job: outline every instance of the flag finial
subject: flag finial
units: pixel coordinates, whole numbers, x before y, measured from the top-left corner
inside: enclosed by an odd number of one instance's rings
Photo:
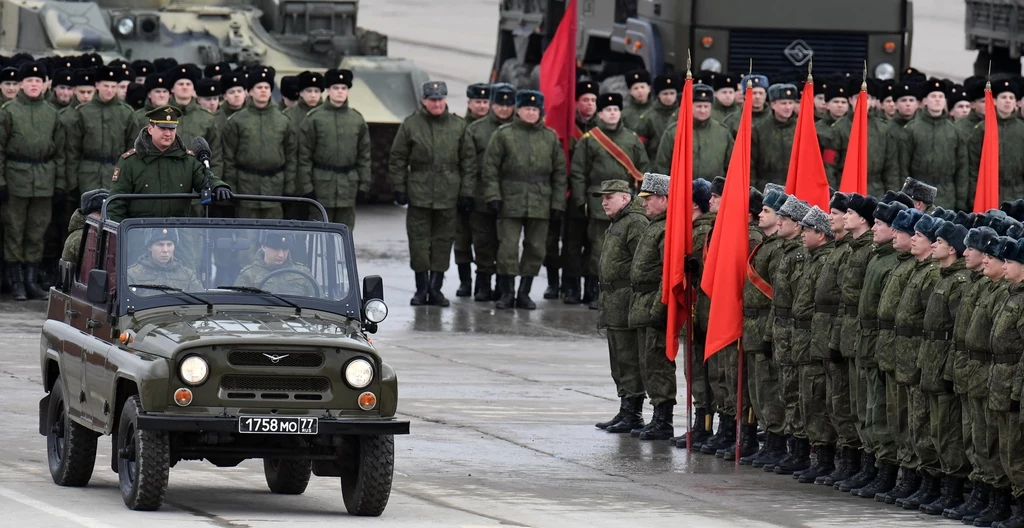
[[[808,70],[807,81],[805,82],[812,83],[813,83],[812,71],[813,67],[813,58],[810,58],[808,64]]]
[[[988,64],[988,72],[986,78],[986,83],[985,90],[987,91],[991,91],[991,66],[992,64],[991,59]]]
[[[752,75],[752,58],[750,58],[749,61],[748,71],[748,75]]]
[[[866,81],[867,77],[867,63],[864,59],[863,65],[862,78],[861,91],[866,93],[867,89],[867,85]]]
[[[688,80],[692,80],[691,63],[691,56],[689,48],[687,51],[687,64],[686,79]]]

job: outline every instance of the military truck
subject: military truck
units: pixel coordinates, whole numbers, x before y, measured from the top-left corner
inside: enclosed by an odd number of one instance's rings
[[[132,510],[157,510],[163,502],[170,468],[183,460],[206,460],[218,467],[235,467],[245,459],[262,458],[268,488],[278,494],[303,494],[311,475],[339,478],[345,507],[353,515],[379,516],[387,506],[393,478],[394,435],[409,433],[409,422],[395,419],[398,397],[397,376],[367,337],[387,315],[380,276],[364,276],[360,290],[351,231],[344,225],[310,221],[233,220],[209,218],[143,218],[114,222],[106,218],[107,205],[115,199],[166,200],[198,197],[190,194],[120,195],[108,197],[101,212],[86,218],[75,262],[61,261],[59,283],[52,288],[40,342],[41,377],[46,395],[39,401],[39,432],[46,437],[47,460],[53,481],[60,486],[85,486],[91,480],[100,436],[110,435],[110,469],[117,473],[124,502]],[[310,199],[235,195],[239,199],[285,202],[303,201],[324,213],[322,206]],[[249,264],[234,278],[225,278],[222,268],[239,259]]]
[[[1021,57],[1024,50],[1024,14],[1019,3],[993,0],[965,0],[966,13],[965,20],[965,37],[966,49],[978,51],[974,67],[974,75],[987,75],[990,61],[992,73],[1021,74]]]
[[[577,59],[582,74],[598,81],[642,67],[656,74],[686,71],[688,49],[691,54],[693,70],[747,72],[751,61],[755,72],[770,74],[793,69],[805,70],[812,60],[815,73],[860,72],[866,59],[870,75],[889,80],[910,63],[913,9],[911,0],[865,0],[857,3],[843,0],[794,0],[781,4],[756,0],[715,1],[711,0],[620,0],[614,1],[578,0]],[[505,0],[501,3],[497,47],[491,78],[523,86],[539,86],[539,61],[567,6],[568,0]]]

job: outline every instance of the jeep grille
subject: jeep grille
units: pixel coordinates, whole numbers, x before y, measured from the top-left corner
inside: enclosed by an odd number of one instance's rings
[[[318,352],[269,352],[265,353],[256,351],[232,351],[228,356],[228,361],[232,366],[241,367],[270,367],[293,368],[321,368],[324,363],[324,356]],[[278,361],[273,361],[276,357]]]
[[[226,375],[221,378],[220,386],[223,391],[272,392],[312,393],[327,393],[330,389],[330,379],[323,377],[273,376]]]

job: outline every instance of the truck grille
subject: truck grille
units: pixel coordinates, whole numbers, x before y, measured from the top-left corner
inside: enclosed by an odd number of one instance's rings
[[[265,353],[256,351],[232,351],[228,356],[228,361],[232,366],[241,367],[270,367],[293,368],[321,368],[324,363],[324,356],[318,352],[269,352]]]
[[[786,50],[798,41],[803,41],[813,53],[813,70],[825,74],[855,72],[862,72],[864,59],[868,57],[868,36],[864,34],[854,34],[796,31],[752,31],[732,30],[729,35],[729,48],[728,71],[744,73],[749,70],[749,62],[752,58],[754,72],[768,75],[794,69],[806,71],[807,63],[797,66],[787,55]]]
[[[311,393],[327,393],[330,389],[330,380],[323,377],[271,376],[229,375],[221,377],[220,388],[225,391],[252,392],[288,392]]]
[[[1019,27],[1024,27],[1024,11],[1013,3],[997,4],[991,2],[991,0],[979,1],[966,0],[968,34],[972,28],[1002,31],[1017,32]]]

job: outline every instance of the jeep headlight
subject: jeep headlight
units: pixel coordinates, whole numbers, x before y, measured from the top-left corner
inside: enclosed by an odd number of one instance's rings
[[[180,363],[179,373],[182,380],[193,386],[202,384],[207,380],[209,373],[209,369],[207,361],[200,357],[194,355],[188,357]]]
[[[361,389],[367,387],[371,382],[373,378],[373,366],[365,359],[358,358],[351,361],[345,366],[344,371],[345,382],[355,389]]]
[[[380,323],[388,316],[388,309],[385,303],[379,299],[371,299],[365,303],[364,312],[366,319],[371,323]]]
[[[131,35],[133,31],[135,26],[134,19],[127,17],[125,17],[118,20],[116,26],[118,33],[122,36],[126,36]]]

